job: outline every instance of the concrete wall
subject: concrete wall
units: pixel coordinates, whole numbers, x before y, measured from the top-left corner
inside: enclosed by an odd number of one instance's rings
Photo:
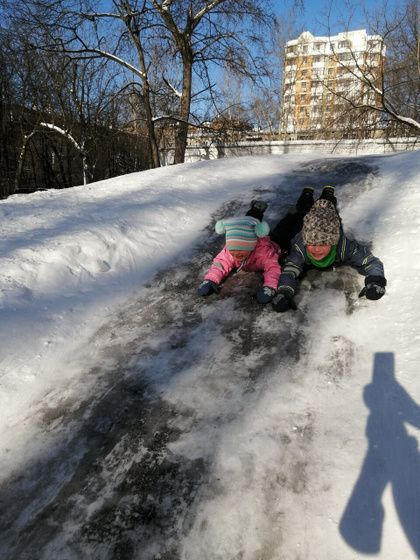
[[[188,146],[185,157],[185,162],[193,162],[231,157],[237,157],[253,155],[283,154],[290,153],[312,153],[346,155],[384,154],[410,150],[420,149],[420,138],[393,138],[387,139],[345,140],[305,140],[241,142],[235,145],[215,146]],[[168,149],[161,152],[162,165],[170,165],[173,161],[174,149]]]

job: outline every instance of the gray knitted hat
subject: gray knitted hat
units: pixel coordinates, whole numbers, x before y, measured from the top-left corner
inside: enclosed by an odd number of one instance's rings
[[[304,245],[337,245],[340,234],[340,222],[336,211],[332,202],[324,199],[317,199],[310,211],[306,214],[303,221],[302,236]]]

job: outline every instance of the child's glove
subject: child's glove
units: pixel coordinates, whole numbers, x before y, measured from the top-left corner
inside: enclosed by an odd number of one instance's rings
[[[261,286],[256,293],[255,296],[258,302],[262,304],[266,304],[273,300],[274,295],[275,297],[276,292],[277,291],[272,288],[267,286]]]
[[[297,311],[297,307],[294,301],[292,294],[287,291],[283,290],[279,291],[272,301],[272,306],[274,311],[282,313],[286,311],[290,308]]]
[[[385,287],[387,283],[386,278],[379,276],[367,276],[365,279],[365,286],[359,294],[359,298],[365,296],[370,300],[377,300],[381,298],[385,293]]]
[[[204,280],[200,286],[197,291],[198,296],[207,296],[213,293],[214,291],[217,295],[219,293],[219,289],[217,284],[214,282],[210,280]]]

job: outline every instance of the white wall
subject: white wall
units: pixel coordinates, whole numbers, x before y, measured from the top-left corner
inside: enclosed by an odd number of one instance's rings
[[[253,155],[260,155],[294,153],[316,153],[348,155],[383,154],[416,149],[420,149],[420,139],[412,138],[396,138],[390,139],[342,140],[299,140],[260,142],[241,142],[235,145],[217,146],[201,146],[187,147],[185,158],[185,162],[193,162],[230,157],[237,157]],[[161,152],[162,165],[170,165],[173,161],[174,149],[168,149]]]

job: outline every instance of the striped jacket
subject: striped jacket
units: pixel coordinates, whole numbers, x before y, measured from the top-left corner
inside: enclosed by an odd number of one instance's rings
[[[287,256],[282,268],[282,272],[278,287],[278,289],[288,290],[293,294],[295,293],[299,283],[299,279],[303,273],[309,269],[316,269],[321,271],[334,269],[339,266],[350,266],[355,269],[361,274],[365,276],[371,275],[384,277],[384,270],[382,262],[370,252],[368,248],[348,238],[341,234],[337,245],[335,261],[329,268],[317,268],[307,256],[301,233],[299,233],[293,238],[291,246],[291,253]]]
[[[276,290],[281,272],[281,268],[279,262],[281,251],[278,245],[267,236],[258,239],[256,247],[247,260],[242,263],[234,258],[230,253],[225,246],[221,252],[214,258],[212,266],[204,278],[206,280],[211,280],[219,285],[226,276],[235,268],[240,268],[245,271],[259,271],[263,273],[263,284]]]

